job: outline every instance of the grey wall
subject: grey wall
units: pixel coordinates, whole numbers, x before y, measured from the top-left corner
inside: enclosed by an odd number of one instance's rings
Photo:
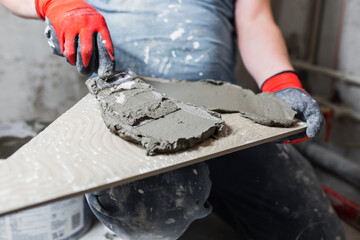
[[[46,39],[43,34],[44,30],[44,22],[35,20],[26,20],[13,16],[0,6],[0,88],[1,92],[0,97],[0,122],[4,122],[24,120],[32,120],[51,121],[55,119],[62,113],[70,107],[86,93],[83,80],[80,80],[76,70],[67,63],[64,58],[57,57],[52,55]]]

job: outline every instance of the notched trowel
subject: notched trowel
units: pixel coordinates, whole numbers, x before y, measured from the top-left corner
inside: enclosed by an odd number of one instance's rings
[[[99,102],[104,122],[111,131],[126,140],[140,144],[146,149],[148,155],[153,155],[157,153],[163,153],[174,152],[187,149],[217,134],[223,126],[223,122],[220,114],[209,110],[205,108],[181,102],[171,98],[162,93],[158,92],[150,85],[144,82],[142,78],[130,70],[115,74],[112,78],[102,79],[98,77],[87,79],[86,84],[91,94],[95,96]]]

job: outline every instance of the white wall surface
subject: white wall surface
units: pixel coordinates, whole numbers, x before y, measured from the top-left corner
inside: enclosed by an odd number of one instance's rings
[[[344,26],[342,36],[340,48],[339,61],[339,69],[353,73],[360,76],[360,18],[359,14],[360,10],[360,0],[347,0],[347,4],[345,12]],[[342,99],[345,103],[360,112],[360,88],[343,84],[339,84],[338,87],[340,91],[340,95]]]

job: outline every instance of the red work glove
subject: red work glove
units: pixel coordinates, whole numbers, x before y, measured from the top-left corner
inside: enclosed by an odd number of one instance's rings
[[[53,53],[61,56],[65,56],[70,64],[77,66],[79,72],[85,75],[89,75],[94,72],[98,73],[100,77],[104,78],[109,77],[113,74],[115,62],[114,59],[114,51],[111,39],[104,17],[92,6],[82,0],[34,0],[38,14],[42,19],[46,19],[47,27],[45,33],[49,40],[49,45],[53,48]]]
[[[297,112],[296,117],[301,120],[306,121],[307,125],[306,133],[307,137],[288,142],[295,143],[308,139],[308,137],[315,137],[320,131],[324,123],[324,119],[320,109],[318,105],[314,99],[303,89],[300,81],[297,75],[294,71],[286,71],[277,74],[273,76],[264,82],[261,88],[262,92],[271,92],[276,94],[276,96],[284,100],[292,105],[292,109]],[[289,138],[293,140],[295,138]]]

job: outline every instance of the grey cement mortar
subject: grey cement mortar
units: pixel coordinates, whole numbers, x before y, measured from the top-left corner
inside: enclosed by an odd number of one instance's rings
[[[160,82],[150,78],[145,78],[145,80],[160,92],[167,94],[167,95],[180,101],[190,103],[198,106],[202,106],[214,111],[222,113],[239,112],[244,116],[260,124],[271,126],[289,127],[289,126],[293,125],[296,112],[292,110],[291,105],[282,100],[272,93],[264,93],[256,94],[250,90],[244,89],[237,85],[232,84],[219,81],[209,80],[203,80],[196,82],[190,82],[182,80],[172,80],[169,82]]]
[[[99,100],[103,119],[107,127],[114,133],[126,140],[140,144],[147,149],[147,155],[153,155],[159,153],[173,152],[187,149],[201,142],[218,133],[221,129],[223,125],[220,114],[213,112],[202,107],[198,107],[191,104],[185,104],[156,91],[153,87],[146,83],[132,72],[128,72],[125,74],[121,74],[112,79],[110,82],[106,82],[99,78],[94,78],[87,80],[86,84],[89,90]]]

